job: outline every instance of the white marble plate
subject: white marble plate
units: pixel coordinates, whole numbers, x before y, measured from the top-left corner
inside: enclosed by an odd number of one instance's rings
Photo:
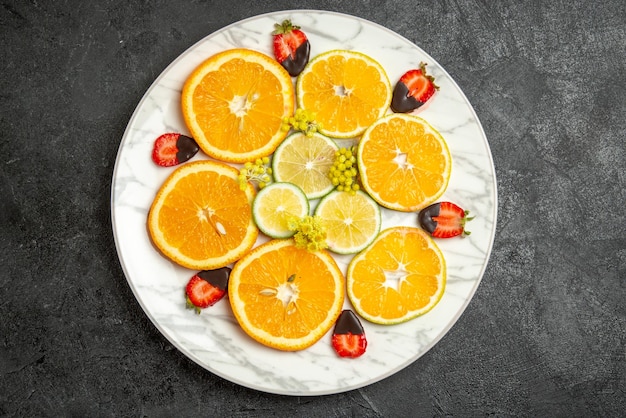
[[[119,257],[128,282],[142,308],[161,333],[186,356],[213,373],[238,384],[265,392],[292,395],[316,395],[337,393],[365,386],[389,376],[411,364],[442,338],[463,312],[479,284],[487,264],[495,233],[497,200],[495,174],[489,146],[479,121],[469,102],[456,84],[434,59],[410,41],[383,27],[356,17],[330,12],[301,10],[270,13],[240,21],[213,33],[191,47],[167,67],[145,94],[131,118],[120,145],[112,183],[112,224]],[[338,358],[330,344],[330,332],[312,347],[301,352],[285,353],[261,345],[248,338],[237,325],[226,299],[199,315],[185,309],[183,287],[194,272],[178,267],[161,256],[152,246],[146,230],[147,213],[158,188],[173,169],[157,167],[151,160],[151,150],[154,139],[164,132],[188,133],[181,115],[179,98],[185,78],[201,62],[214,53],[236,47],[254,49],[271,55],[271,33],[274,23],[290,18],[308,34],[311,44],[311,56],[333,49],[350,49],[368,54],[383,65],[393,85],[406,70],[426,61],[431,74],[435,76],[440,90],[424,109],[416,112],[440,131],[448,143],[453,159],[453,169],[448,189],[441,200],[450,200],[470,210],[477,217],[468,226],[472,233],[468,238],[458,238],[438,241],[448,264],[448,279],[444,297],[430,313],[401,325],[383,326],[363,322],[369,345],[366,353],[358,359]],[[417,215],[384,210],[383,228],[395,225],[417,226]],[[342,256],[337,259],[344,272],[350,257]],[[193,160],[208,158],[200,152]]]

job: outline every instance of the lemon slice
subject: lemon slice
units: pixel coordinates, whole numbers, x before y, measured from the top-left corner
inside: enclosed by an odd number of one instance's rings
[[[309,203],[305,194],[300,188],[293,184],[279,182],[281,183],[272,183],[260,190],[257,194],[253,203],[252,209],[254,221],[259,229],[265,234],[273,238],[287,238],[292,236],[296,233],[289,228],[289,220],[301,218],[309,214]]]
[[[316,133],[309,137],[298,131],[287,137],[275,151],[272,161],[272,171],[276,182],[287,182],[292,183],[301,188],[308,199],[316,199],[328,194],[334,187],[329,177],[330,170],[335,160],[335,153],[339,148],[334,141],[320,134]]]
[[[341,254],[350,254],[359,252],[368,246],[378,235],[381,225],[381,211],[377,203],[364,192],[358,191],[354,194],[347,192],[334,191],[322,198],[315,211],[315,215],[319,217],[326,229],[327,236],[326,240],[329,250]]]

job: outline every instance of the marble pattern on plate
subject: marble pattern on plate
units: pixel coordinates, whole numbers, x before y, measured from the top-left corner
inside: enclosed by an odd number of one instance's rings
[[[295,395],[310,395],[342,392],[376,382],[411,364],[437,342],[453,325],[466,307],[481,279],[491,251],[496,221],[496,181],[488,144],[476,115],[460,89],[435,60],[406,39],[385,28],[355,17],[329,12],[309,11],[274,12],[238,22],[208,36],[191,47],[166,68],[143,97],[131,119],[120,146],[113,179],[112,196],[112,221],[119,256],[129,284],[146,314],[169,341],[190,358],[211,372],[245,386],[268,392]],[[279,352],[251,341],[236,324],[227,302],[218,304],[197,316],[184,308],[182,289],[192,272],[175,265],[160,256],[151,244],[146,231],[146,217],[156,190],[173,169],[159,168],[150,161],[152,141],[163,132],[187,132],[179,109],[181,88],[187,75],[208,56],[223,50],[236,47],[251,48],[271,55],[271,41],[268,35],[275,23],[289,17],[308,33],[312,46],[311,56],[332,49],[353,49],[370,55],[384,65],[392,86],[404,71],[425,61],[441,88],[431,102],[416,113],[437,128],[446,139],[453,158],[453,168],[449,186],[442,199],[451,200],[471,210],[477,217],[468,225],[473,234],[469,238],[438,241],[448,263],[448,276],[445,294],[439,304],[428,314],[401,325],[384,326],[363,322],[369,342],[367,353],[357,360],[338,359],[330,345],[330,333],[308,350],[292,353]],[[395,225],[417,226],[416,215],[384,210],[383,228]],[[336,256],[338,263],[345,273],[350,256]],[[207,158],[200,153],[194,159]]]

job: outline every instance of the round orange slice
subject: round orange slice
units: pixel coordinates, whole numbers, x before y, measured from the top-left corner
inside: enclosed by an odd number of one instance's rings
[[[314,344],[333,326],[342,309],[345,295],[345,281],[343,275],[332,256],[327,251],[318,251],[312,252],[296,247],[291,239],[270,241],[254,249],[236,263],[230,275],[228,289],[230,303],[235,317],[242,328],[250,337],[264,345],[284,351],[302,350]]]
[[[363,187],[373,199],[383,206],[395,210],[409,212],[420,210],[439,198],[447,188],[451,172],[452,162],[449,150],[444,139],[438,131],[422,118],[406,114],[390,114],[373,123],[366,131],[359,142],[357,154],[357,163]]]
[[[237,260],[253,246],[258,235],[258,230],[253,220],[251,207],[255,194],[253,186],[249,184],[245,191],[241,189],[238,180],[238,170],[223,163],[212,161],[197,161],[180,166],[167,178],[155,197],[148,216],[148,229],[153,243],[164,255],[183,267],[198,270],[208,270],[223,267]]]
[[[347,276],[347,290],[349,298],[357,312],[368,321],[384,325],[402,323],[428,312],[438,303],[444,292],[446,280],[446,265],[443,255],[433,239],[420,229],[415,227],[392,227],[381,232],[371,245],[354,257],[348,267]]]
[[[288,133],[281,129],[282,119],[290,116],[294,109],[294,90],[292,80],[287,71],[274,59],[262,53],[247,49],[230,49],[212,56],[199,65],[186,80],[181,96],[182,111],[186,125],[201,149],[210,156],[222,161],[242,163],[271,154]]]
[[[320,132],[325,135],[336,138],[349,138],[358,136],[376,120],[385,114],[391,103],[392,89],[387,75],[383,67],[374,59],[360,52],[345,50],[332,50],[317,56],[311,60],[297,79],[296,89],[298,106],[316,113],[316,122],[321,123]]]

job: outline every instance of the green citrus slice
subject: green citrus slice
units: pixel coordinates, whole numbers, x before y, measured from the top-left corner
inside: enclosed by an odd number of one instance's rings
[[[300,188],[295,185],[290,183],[276,182],[268,185],[260,190],[255,198],[252,207],[253,218],[258,228],[265,234],[273,238],[287,238],[292,236],[296,232],[289,228],[289,222],[293,219],[299,219],[309,214],[309,203],[305,194]]]
[[[308,199],[316,199],[328,194],[334,187],[329,177],[330,170],[335,160],[335,153],[339,148],[334,141],[318,133],[308,136],[300,132],[296,132],[287,137],[275,151],[272,161],[272,170],[275,181],[292,183],[301,188],[304,192]]]
[[[327,236],[326,240],[329,250],[341,254],[350,254],[359,252],[368,246],[378,235],[381,225],[381,215],[380,208],[376,202],[364,192],[358,191],[354,194],[347,192],[334,191],[322,198],[315,211],[315,215],[319,217],[326,229]]]

